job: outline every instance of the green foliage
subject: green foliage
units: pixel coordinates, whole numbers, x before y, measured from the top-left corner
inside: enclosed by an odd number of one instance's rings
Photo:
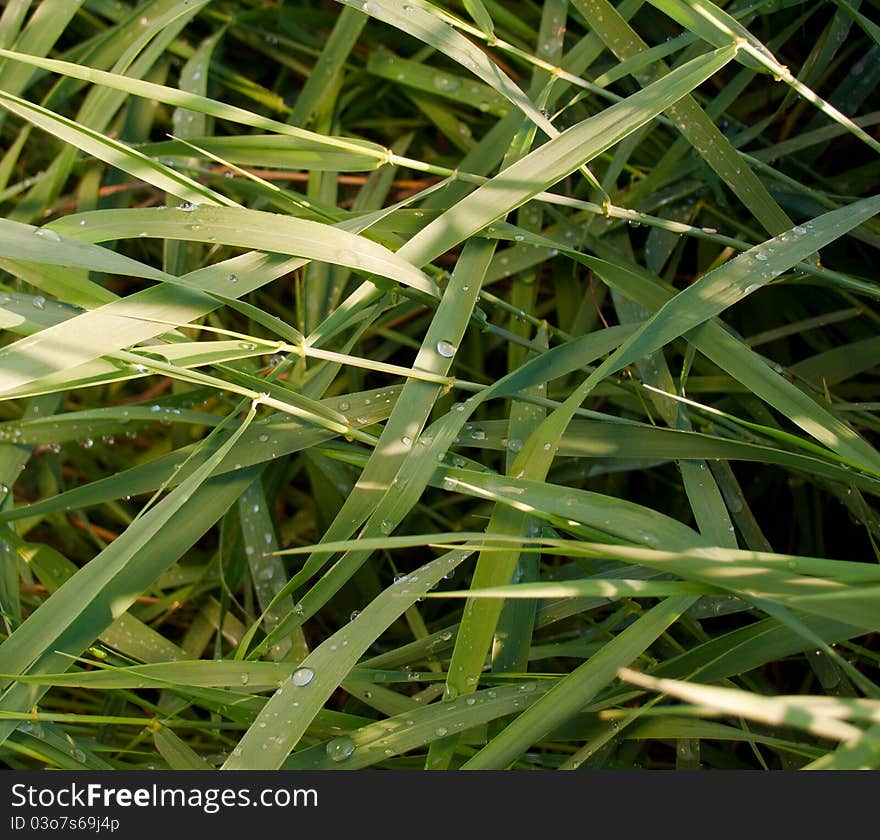
[[[8,2],[0,26],[0,760],[11,769],[278,769],[877,768],[880,491],[876,253],[880,232],[876,3],[547,0],[543,3],[405,0],[129,0]]]

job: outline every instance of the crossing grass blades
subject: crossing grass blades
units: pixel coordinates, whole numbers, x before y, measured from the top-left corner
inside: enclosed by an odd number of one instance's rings
[[[480,1],[8,0],[0,14],[0,756],[8,769],[847,769],[880,767],[880,531],[878,222],[880,33],[876,0],[546,0],[541,3]]]

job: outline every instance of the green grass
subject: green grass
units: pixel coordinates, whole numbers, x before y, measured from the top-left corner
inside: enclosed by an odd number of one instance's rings
[[[878,311],[878,2],[587,0],[527,2],[168,0],[9,0],[0,15],[0,760],[9,769],[767,769],[880,767],[880,585]]]

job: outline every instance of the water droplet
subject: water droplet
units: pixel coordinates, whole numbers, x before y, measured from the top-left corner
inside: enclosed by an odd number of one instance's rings
[[[354,621],[360,614],[360,611],[356,610],[350,614],[349,619],[350,621]]]
[[[91,438],[86,438],[82,440],[81,439],[80,444],[83,448],[88,449],[93,446],[94,442]]]
[[[330,760],[336,762],[343,762],[350,758],[354,752],[356,747],[355,742],[349,737],[345,736],[328,742],[326,746],[326,753]]]
[[[239,278],[234,274],[229,274],[226,279],[228,283],[233,284],[238,282]]]
[[[755,254],[755,259],[759,261],[766,261],[769,257],[765,254],[760,252]]]
[[[198,208],[197,204],[190,202],[184,202],[179,205],[179,209],[186,212],[190,212],[194,211]]]
[[[349,410],[351,405],[347,402],[342,402],[339,406],[340,411],[344,412]]]
[[[807,233],[807,228],[802,226],[796,226],[792,229],[792,233],[798,236],[803,235]]]
[[[250,678],[248,674],[246,673],[242,673],[240,677],[240,681],[242,685],[247,685],[249,682]]]
[[[315,675],[313,669],[305,667],[300,667],[293,672],[292,679],[293,684],[298,687],[303,687],[311,683]]]
[[[53,230],[45,228],[35,228],[35,234],[50,242],[57,243],[61,243],[61,236]]]
[[[448,76],[437,76],[434,81],[434,85],[437,90],[444,91],[450,91],[458,89],[460,86],[460,82],[456,78]]]
[[[404,436],[401,440],[404,445],[404,446],[408,447],[412,445],[412,439],[408,436]]]
[[[444,726],[440,726],[435,730],[435,734],[439,737],[443,737],[447,735],[449,730]]]
[[[38,296],[33,299],[32,304],[35,309],[42,310],[45,308],[46,300],[44,296]]]
[[[436,349],[438,354],[445,358],[451,358],[455,355],[457,348],[451,342],[444,340],[437,341]]]

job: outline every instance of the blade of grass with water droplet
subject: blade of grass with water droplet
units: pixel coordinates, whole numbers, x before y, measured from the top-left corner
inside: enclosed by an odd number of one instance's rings
[[[461,769],[504,769],[528,748],[582,708],[603,688],[613,681],[620,669],[646,651],[650,646],[695,600],[695,596],[679,596],[666,599],[648,611],[610,641],[593,657],[557,682],[554,687],[520,715],[513,722],[463,765]]]
[[[77,654],[111,623],[128,609],[137,593],[142,591],[212,524],[231,502],[230,490],[238,497],[242,480],[208,479],[247,427],[256,409],[252,407],[250,417],[184,482],[86,566],[71,578],[0,645],[0,673],[16,673],[53,669],[65,662],[64,652]],[[0,705],[5,710],[30,708],[44,692],[19,683],[6,686]],[[173,522],[182,524],[182,516],[187,519],[189,533],[185,536],[181,528],[173,528],[166,532],[178,547],[172,550],[159,535]],[[0,740],[5,740],[14,727],[0,721]],[[211,503],[198,491],[203,486],[213,494]],[[192,501],[201,505],[197,515],[192,512]],[[249,473],[241,471],[245,482]]]
[[[688,95],[672,105],[667,112],[674,124],[689,142],[728,185],[768,232],[775,235],[791,227],[791,221],[758,178],[743,161],[728,139],[699,105],[693,96]],[[607,0],[575,0],[574,5],[620,60],[630,59],[647,49],[647,45]],[[643,84],[659,73],[667,72],[667,66],[661,61],[653,72],[644,71],[634,77]],[[637,188],[636,195],[643,195],[650,190],[647,182]]]
[[[254,725],[250,727],[223,766],[225,770],[248,769],[279,769],[327,699],[345,679],[362,655],[381,633],[421,596],[470,555],[468,551],[452,551],[423,566],[375,598],[356,618],[316,647],[297,667],[278,693],[269,700]]]
[[[0,106],[46,132],[161,190],[166,191],[185,201],[224,205],[232,205],[232,201],[189,178],[149,158],[126,144],[110,138],[39,106],[0,90]]]
[[[56,496],[32,503],[25,509],[0,512],[0,521],[87,507],[131,495],[154,491],[168,479],[173,487],[188,476],[209,457],[209,451],[191,443],[169,453],[80,487],[76,487]],[[266,463],[284,455],[300,451],[332,439],[336,433],[279,415],[264,422],[256,422],[242,433],[240,440],[215,468],[217,475],[234,473],[239,470]],[[327,399],[327,405],[333,409],[348,412],[353,428],[372,425],[387,419],[392,405],[376,398],[377,393],[388,394],[387,389],[350,394]],[[146,411],[153,416],[177,417],[174,413],[153,412],[151,407]]]
[[[371,157],[376,167],[385,161],[388,153],[381,146],[362,140],[332,137],[309,131],[259,115],[241,108],[173,88],[114,73],[97,70],[68,62],[41,58],[0,49],[1,56],[65,75],[171,105],[195,111],[218,118],[323,145]]]
[[[651,120],[730,61],[733,51],[728,48],[697,58],[639,92],[572,127],[505,169],[430,223],[399,250],[399,254],[417,264],[424,264],[536,196]]]
[[[716,46],[735,42],[738,47],[738,60],[744,64],[770,73],[793,88],[796,92],[875,151],[880,151],[880,143],[857,126],[851,119],[797,80],[785,66],[780,63],[760,40],[734,18],[709,0],[649,0],[650,3]]]

